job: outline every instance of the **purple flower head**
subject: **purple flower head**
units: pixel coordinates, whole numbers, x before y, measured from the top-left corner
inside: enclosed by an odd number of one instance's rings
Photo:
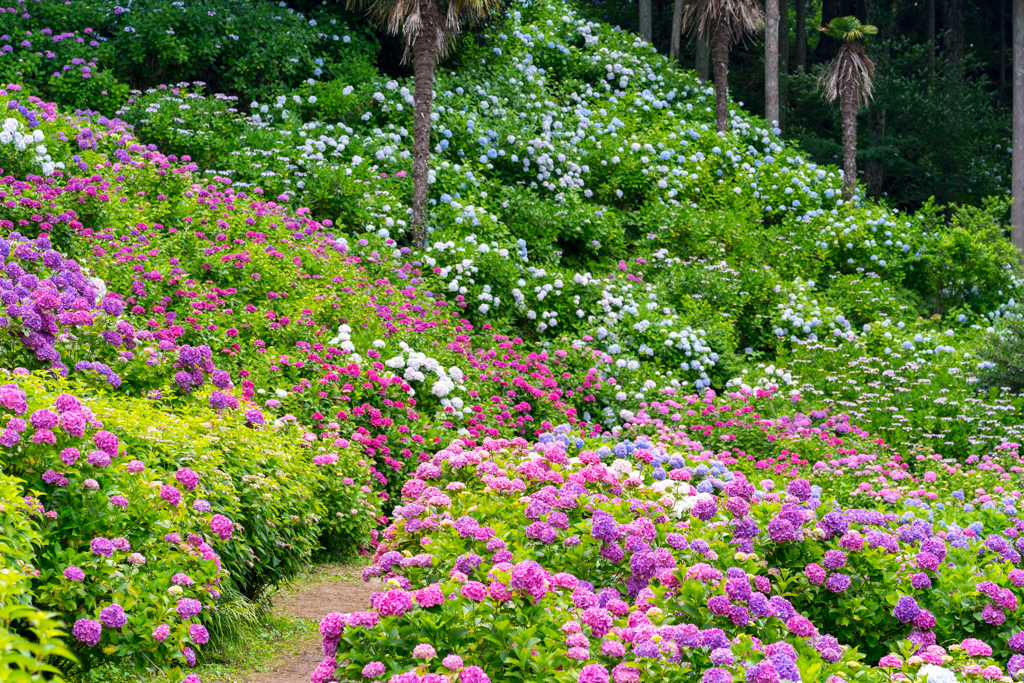
[[[915,619],[921,611],[915,599],[910,596],[901,596],[893,610],[893,616],[903,623],[909,623]]]
[[[202,609],[202,604],[199,600],[191,598],[182,598],[178,600],[176,611],[182,619],[191,619],[200,613]]]
[[[824,583],[825,588],[834,593],[843,593],[851,586],[851,578],[847,574],[841,573],[832,573]]]
[[[124,626],[128,622],[123,608],[119,605],[115,603],[102,609],[100,615],[100,619],[105,626],[112,629],[118,629]]]
[[[99,642],[102,631],[102,625],[97,621],[86,619],[80,619],[75,622],[72,630],[72,634],[78,642],[84,643],[90,647],[95,647]]]
[[[74,566],[70,566],[64,569],[63,576],[68,580],[78,582],[84,581],[85,575],[81,568]]]
[[[115,550],[114,544],[110,540],[103,537],[95,537],[90,543],[90,550],[96,555],[106,557],[108,558],[112,556]]]

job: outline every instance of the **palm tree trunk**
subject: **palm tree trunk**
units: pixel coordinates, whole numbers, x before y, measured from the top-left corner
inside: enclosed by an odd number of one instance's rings
[[[807,0],[795,0],[796,6],[796,66],[802,71],[806,71],[807,61],[807,46],[806,19]]]
[[[731,39],[731,34],[727,21],[723,18],[718,20],[712,39],[711,54],[711,60],[713,64],[713,74],[716,97],[716,107],[717,129],[720,133],[726,131],[728,126],[728,64]]]
[[[844,199],[848,201],[852,198],[856,188],[857,167],[856,160],[857,134],[857,119],[858,99],[857,86],[852,81],[841,83],[840,96],[840,104],[842,123],[844,162]],[[845,44],[840,47],[840,51],[848,49]],[[836,59],[842,59],[842,55],[838,55]]]
[[[778,125],[779,119],[779,33],[780,27],[779,0],[767,0],[766,5],[765,44],[765,117],[771,127]]]
[[[673,11],[670,46],[669,59],[671,63],[675,64],[679,58],[682,27],[683,5],[683,0],[674,0]]]
[[[1013,89],[1012,158],[1012,196],[1011,221],[1012,229],[1011,236],[1013,244],[1021,251],[1021,258],[1024,262],[1024,0],[1013,0],[1012,7],[1013,55],[1013,74],[1012,85]]]
[[[652,0],[640,0],[639,5],[639,31],[642,38],[648,43],[652,43],[653,31],[653,16]]]
[[[437,34],[440,17],[436,3],[429,0],[421,3],[422,25],[413,45],[414,91],[414,120],[413,169],[412,173],[414,186],[412,205],[412,236],[416,247],[422,249],[426,243],[426,223],[425,208],[428,192],[428,175],[430,148],[431,114],[434,76],[439,48]]]

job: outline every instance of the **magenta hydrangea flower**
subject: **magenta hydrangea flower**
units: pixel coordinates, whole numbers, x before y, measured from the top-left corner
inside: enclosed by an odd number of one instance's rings
[[[73,465],[80,457],[80,451],[76,448],[70,447],[62,450],[61,453],[61,460],[64,465],[69,466]]]
[[[817,630],[809,619],[801,615],[795,615],[785,622],[788,630],[798,637],[810,637],[816,634]]]
[[[96,467],[105,467],[109,466],[111,462],[111,458],[109,454],[103,451],[92,451],[86,459],[89,464]]]
[[[969,655],[973,657],[981,656],[986,657],[991,656],[993,652],[992,648],[981,640],[974,638],[968,638],[961,642],[962,649]]]
[[[152,633],[152,637],[157,641],[161,642],[167,638],[170,634],[170,629],[169,625],[165,624],[160,624]]]
[[[118,455],[119,441],[117,436],[105,430],[99,430],[93,436],[93,441],[97,448],[115,457]]]
[[[475,602],[481,602],[487,598],[487,587],[482,583],[475,581],[467,581],[462,587],[461,592],[463,596]]]
[[[51,430],[57,428],[59,424],[59,419],[57,414],[47,409],[35,410],[31,416],[29,421],[34,428]]]
[[[429,585],[425,588],[414,591],[414,597],[417,603],[423,608],[427,608],[441,604],[445,601],[445,597],[438,584],[434,583]]]
[[[189,627],[189,633],[190,637],[195,644],[201,645],[206,644],[209,640],[209,634],[207,628],[200,624],[191,624]]]
[[[412,655],[415,659],[424,659],[428,660],[432,658],[436,657],[436,650],[431,644],[421,643],[414,647]]]
[[[176,607],[177,612],[182,619],[191,619],[200,613],[202,609],[202,604],[199,600],[192,598],[180,598]]]
[[[813,585],[819,585],[824,582],[826,575],[824,568],[814,562],[806,566],[804,573],[808,580]]]
[[[110,540],[103,537],[95,537],[90,543],[90,549],[94,554],[108,558],[112,556],[115,550],[115,546]]]
[[[79,582],[84,581],[85,575],[83,570],[76,566],[69,566],[63,571],[63,575],[67,580]]]
[[[578,676],[578,683],[609,683],[610,679],[610,674],[606,668],[599,664],[588,664],[582,668]]]
[[[336,679],[334,672],[337,666],[335,658],[328,656],[319,663],[316,669],[310,677],[310,683],[327,683]]]
[[[76,640],[85,644],[90,647],[96,646],[99,642],[102,631],[102,625],[97,621],[86,619],[80,619],[75,622],[72,630],[72,634]]]
[[[100,620],[107,628],[118,629],[124,626],[127,622],[127,618],[123,608],[119,605],[115,603],[102,609],[100,615]]]
[[[195,490],[199,483],[199,476],[195,471],[190,468],[180,468],[174,475],[178,482],[188,490],[190,491]]]
[[[490,683],[490,679],[486,673],[480,668],[476,666],[470,666],[462,669],[459,673],[459,683]]]
[[[379,661],[373,661],[364,666],[362,671],[362,675],[364,678],[373,679],[382,676],[386,670],[384,663]]]
[[[178,506],[181,500],[182,495],[179,489],[173,486],[167,485],[162,485],[160,493],[160,497],[173,506]]]
[[[225,516],[220,514],[216,514],[211,518],[210,525],[211,531],[223,540],[230,540],[234,531],[233,523]]]
[[[374,603],[374,607],[381,616],[401,616],[413,607],[413,594],[400,589],[396,588],[388,591],[380,595]]]
[[[442,661],[443,666],[451,671],[457,671],[464,667],[462,658],[454,654],[449,654]]]

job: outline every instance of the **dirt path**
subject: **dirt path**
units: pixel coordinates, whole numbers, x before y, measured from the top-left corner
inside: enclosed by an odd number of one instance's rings
[[[340,612],[344,613],[369,609],[370,595],[382,587],[378,580],[366,583],[361,580],[359,567],[334,565],[322,565],[314,568],[314,577],[309,583],[283,594],[275,601],[275,611],[317,623],[329,612]],[[309,677],[323,658],[319,637],[280,644],[278,656],[267,671],[252,672],[239,679],[239,683],[308,683]]]

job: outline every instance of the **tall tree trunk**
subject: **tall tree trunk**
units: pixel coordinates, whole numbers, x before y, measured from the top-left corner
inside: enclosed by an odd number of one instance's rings
[[[882,159],[873,156],[865,161],[865,184],[869,195],[879,197],[883,192],[885,177],[885,167]],[[885,134],[886,118],[886,111],[885,106],[872,105],[868,113],[868,129],[872,147],[881,145]]]
[[[669,59],[671,63],[676,63],[680,55],[680,46],[682,27],[683,5],[683,0],[674,0],[673,11],[670,46]]]
[[[695,64],[695,68],[700,79],[705,83],[709,81],[710,71],[710,43],[697,37],[696,41]]]
[[[1001,97],[1005,95],[1006,77],[1006,4],[1005,0],[1000,0],[999,23],[1000,42],[999,55],[999,92]]]
[[[844,161],[844,199],[848,201],[852,198],[856,188],[857,170],[856,158],[857,136],[857,113],[858,107],[857,86],[852,78],[847,78],[840,86],[840,104],[842,123]],[[840,51],[848,49],[845,44],[840,47]],[[842,54],[836,58],[842,60]]]
[[[437,32],[440,15],[435,3],[429,0],[421,3],[421,28],[413,44],[414,94],[414,120],[413,169],[412,173],[414,186],[412,205],[412,236],[416,246],[422,250],[426,242],[426,223],[425,208],[428,192],[428,175],[430,148],[431,114],[434,76],[438,52]]]
[[[649,43],[653,43],[653,15],[652,0],[639,0],[639,31],[642,38]]]
[[[952,75],[958,83],[962,76],[962,62],[965,50],[964,0],[945,0],[944,27],[946,32],[944,42],[945,54],[947,61],[947,75]]]
[[[771,126],[777,126],[779,121],[779,26],[780,22],[779,5],[779,0],[766,0],[765,48],[765,117]]]
[[[718,19],[712,39],[711,58],[713,65],[714,84],[716,95],[716,108],[717,130],[721,132],[726,131],[728,127],[728,63],[731,44],[731,34],[726,19]]]
[[[795,0],[796,8],[796,67],[802,71],[806,71],[807,63],[807,29],[806,25],[807,5],[807,0]]]
[[[1024,263],[1024,0],[1012,0],[1013,62],[1012,183],[1011,235],[1013,244],[1021,251],[1021,259]]]
[[[936,9],[935,4],[936,0],[926,0],[926,33],[928,60],[929,65],[933,67],[935,62],[936,30]]]
[[[786,125],[788,101],[788,79],[790,59],[789,0],[780,0],[779,78],[779,128],[785,130]]]
[[[834,56],[836,49],[836,41],[822,33],[819,38],[818,42],[814,55],[817,60],[822,61],[828,61]],[[837,4],[836,0],[822,0],[822,4],[821,27],[827,26],[837,15]]]

